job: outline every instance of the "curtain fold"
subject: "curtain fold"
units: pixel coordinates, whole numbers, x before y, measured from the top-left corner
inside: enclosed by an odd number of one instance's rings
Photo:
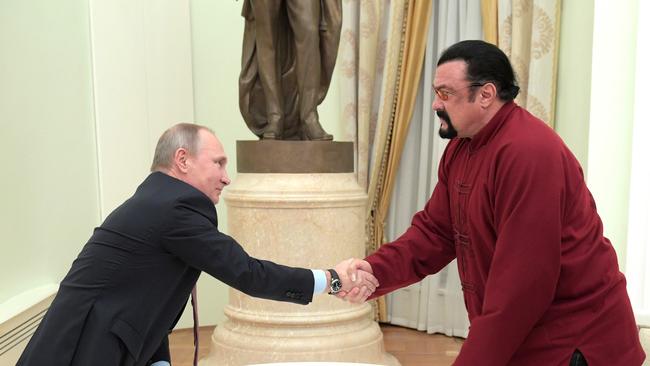
[[[483,11],[483,22],[493,29],[493,23],[497,23],[498,34],[496,39],[490,38],[485,40],[495,44],[504,51],[511,61],[517,77],[521,90],[516,102],[552,127],[554,126],[559,39],[561,0],[498,0],[496,11]],[[491,3],[493,0],[485,0],[484,3]]]
[[[371,168],[374,161],[384,148],[399,74],[399,65],[401,58],[404,16],[408,0],[348,0],[343,2],[343,20],[341,42],[337,63],[340,69],[341,85],[340,99],[342,107],[341,117],[344,127],[344,140],[353,141],[355,145],[355,167],[358,182],[364,189],[369,190],[369,185],[372,178]]]
[[[403,54],[403,62],[400,72],[400,81],[398,86],[397,105],[393,122],[393,130],[387,155],[386,173],[385,173],[376,217],[385,221],[397,171],[406,137],[408,132],[416,96],[418,92],[418,86],[422,69],[423,58],[426,46],[428,25],[431,11],[431,1],[415,1],[409,8],[407,20]],[[377,235],[377,240],[382,240],[384,235],[382,230],[381,236]],[[382,243],[377,241],[378,245]]]
[[[483,40],[484,40],[497,46],[498,42],[498,6],[497,0],[481,0],[481,11],[483,23]]]
[[[448,141],[438,137],[439,121],[430,108],[434,97],[431,87],[438,58],[444,49],[461,40],[482,38],[481,0],[438,0],[433,2],[424,63],[414,110],[396,177],[386,225],[386,236],[388,240],[394,240],[410,226],[412,216],[423,207],[432,193],[437,181],[438,164]],[[469,322],[465,308],[456,261],[452,261],[449,265],[436,274],[428,276],[420,282],[394,292],[386,296],[387,303],[388,321],[392,324],[409,327],[433,333],[443,333],[450,336],[467,337]]]
[[[355,142],[355,166],[359,184],[369,192],[367,235],[367,251],[372,252],[381,244],[382,234],[378,243],[373,239],[377,224],[383,228],[383,220],[374,220],[374,210],[383,191],[389,152],[395,139],[394,133],[395,117],[408,122],[409,106],[413,104],[414,94],[398,97],[406,90],[414,88],[413,83],[417,83],[421,66],[417,62],[417,58],[422,58],[423,48],[422,33],[426,33],[425,15],[430,13],[425,8],[431,4],[431,0],[345,0],[343,4],[343,25],[338,60],[341,90],[342,120],[344,127],[344,140]],[[384,308],[382,299],[378,306]],[[405,56],[404,50],[410,50]]]
[[[387,1],[369,1],[349,0],[343,2],[343,21],[338,60],[341,87],[340,100],[342,107],[341,119],[344,125],[344,140],[353,141],[355,146],[355,167],[358,182],[364,189],[368,189],[369,159],[373,144],[373,132],[376,128],[377,120],[376,116],[377,106],[376,100],[382,91],[375,84],[384,78],[384,64],[386,56],[387,23],[385,17],[387,5]]]
[[[396,95],[399,85],[400,68],[403,58],[403,43],[406,18],[409,0],[390,0],[389,21],[387,26],[386,49],[386,55],[383,66],[382,80],[378,94],[375,129],[373,135],[373,144],[369,160],[369,180],[368,187],[369,201],[368,208],[372,207],[375,197],[379,197],[377,193],[379,183],[385,171],[381,171],[382,162],[386,154],[395,112]],[[377,247],[372,239],[374,220],[369,220],[367,231],[369,237],[367,245],[367,251],[372,253]]]
[[[413,0],[407,3],[404,32],[402,38],[403,45],[397,87],[397,92],[394,98],[394,109],[388,124],[385,139],[380,139],[384,145],[381,156],[375,160],[369,193],[368,227],[370,252],[376,250],[385,240],[384,229],[394,182],[417,94],[426,42],[426,37],[431,10],[431,1],[423,0]],[[377,300],[377,316],[379,321],[387,321],[387,316],[385,299],[381,298]]]

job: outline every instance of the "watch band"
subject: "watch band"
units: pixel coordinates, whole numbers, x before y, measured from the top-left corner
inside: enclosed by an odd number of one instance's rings
[[[337,273],[334,269],[328,269],[327,271],[329,272],[331,276],[329,286],[329,294],[335,294],[341,291],[342,285],[339,277]]]

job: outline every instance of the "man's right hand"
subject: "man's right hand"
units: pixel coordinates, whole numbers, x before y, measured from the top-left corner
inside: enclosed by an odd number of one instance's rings
[[[354,303],[360,303],[365,302],[368,297],[379,287],[379,283],[372,273],[372,268],[368,262],[360,259],[350,258],[339,263],[335,269],[341,280],[342,284],[342,290],[335,295],[341,299]]]

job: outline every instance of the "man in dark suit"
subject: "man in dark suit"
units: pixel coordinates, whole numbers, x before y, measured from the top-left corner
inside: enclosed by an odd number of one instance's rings
[[[219,141],[209,128],[191,124],[178,124],[166,131],[158,141],[151,173],[132,196],[108,216],[101,226],[96,229],[65,277],[50,308],[18,362],[20,366],[62,365],[121,365],[151,365],[153,353],[164,354],[167,349],[166,339],[200,274],[204,271],[227,284],[252,296],[307,305],[315,293],[331,292],[337,276],[332,277],[331,272],[288,267],[250,257],[235,240],[218,230],[215,206],[224,187],[230,183],[226,170],[227,158]],[[343,290],[361,287],[368,296],[378,285],[374,277],[361,273],[354,282],[345,271],[339,270]],[[342,262],[335,269],[343,268]]]

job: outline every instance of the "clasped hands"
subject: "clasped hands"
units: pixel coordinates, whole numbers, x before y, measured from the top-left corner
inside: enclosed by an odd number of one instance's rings
[[[370,264],[365,260],[350,258],[339,263],[334,268],[338,275],[342,286],[341,291],[335,295],[339,298],[354,303],[362,303],[366,301],[368,297],[374,293],[379,284],[378,280],[374,276]]]

